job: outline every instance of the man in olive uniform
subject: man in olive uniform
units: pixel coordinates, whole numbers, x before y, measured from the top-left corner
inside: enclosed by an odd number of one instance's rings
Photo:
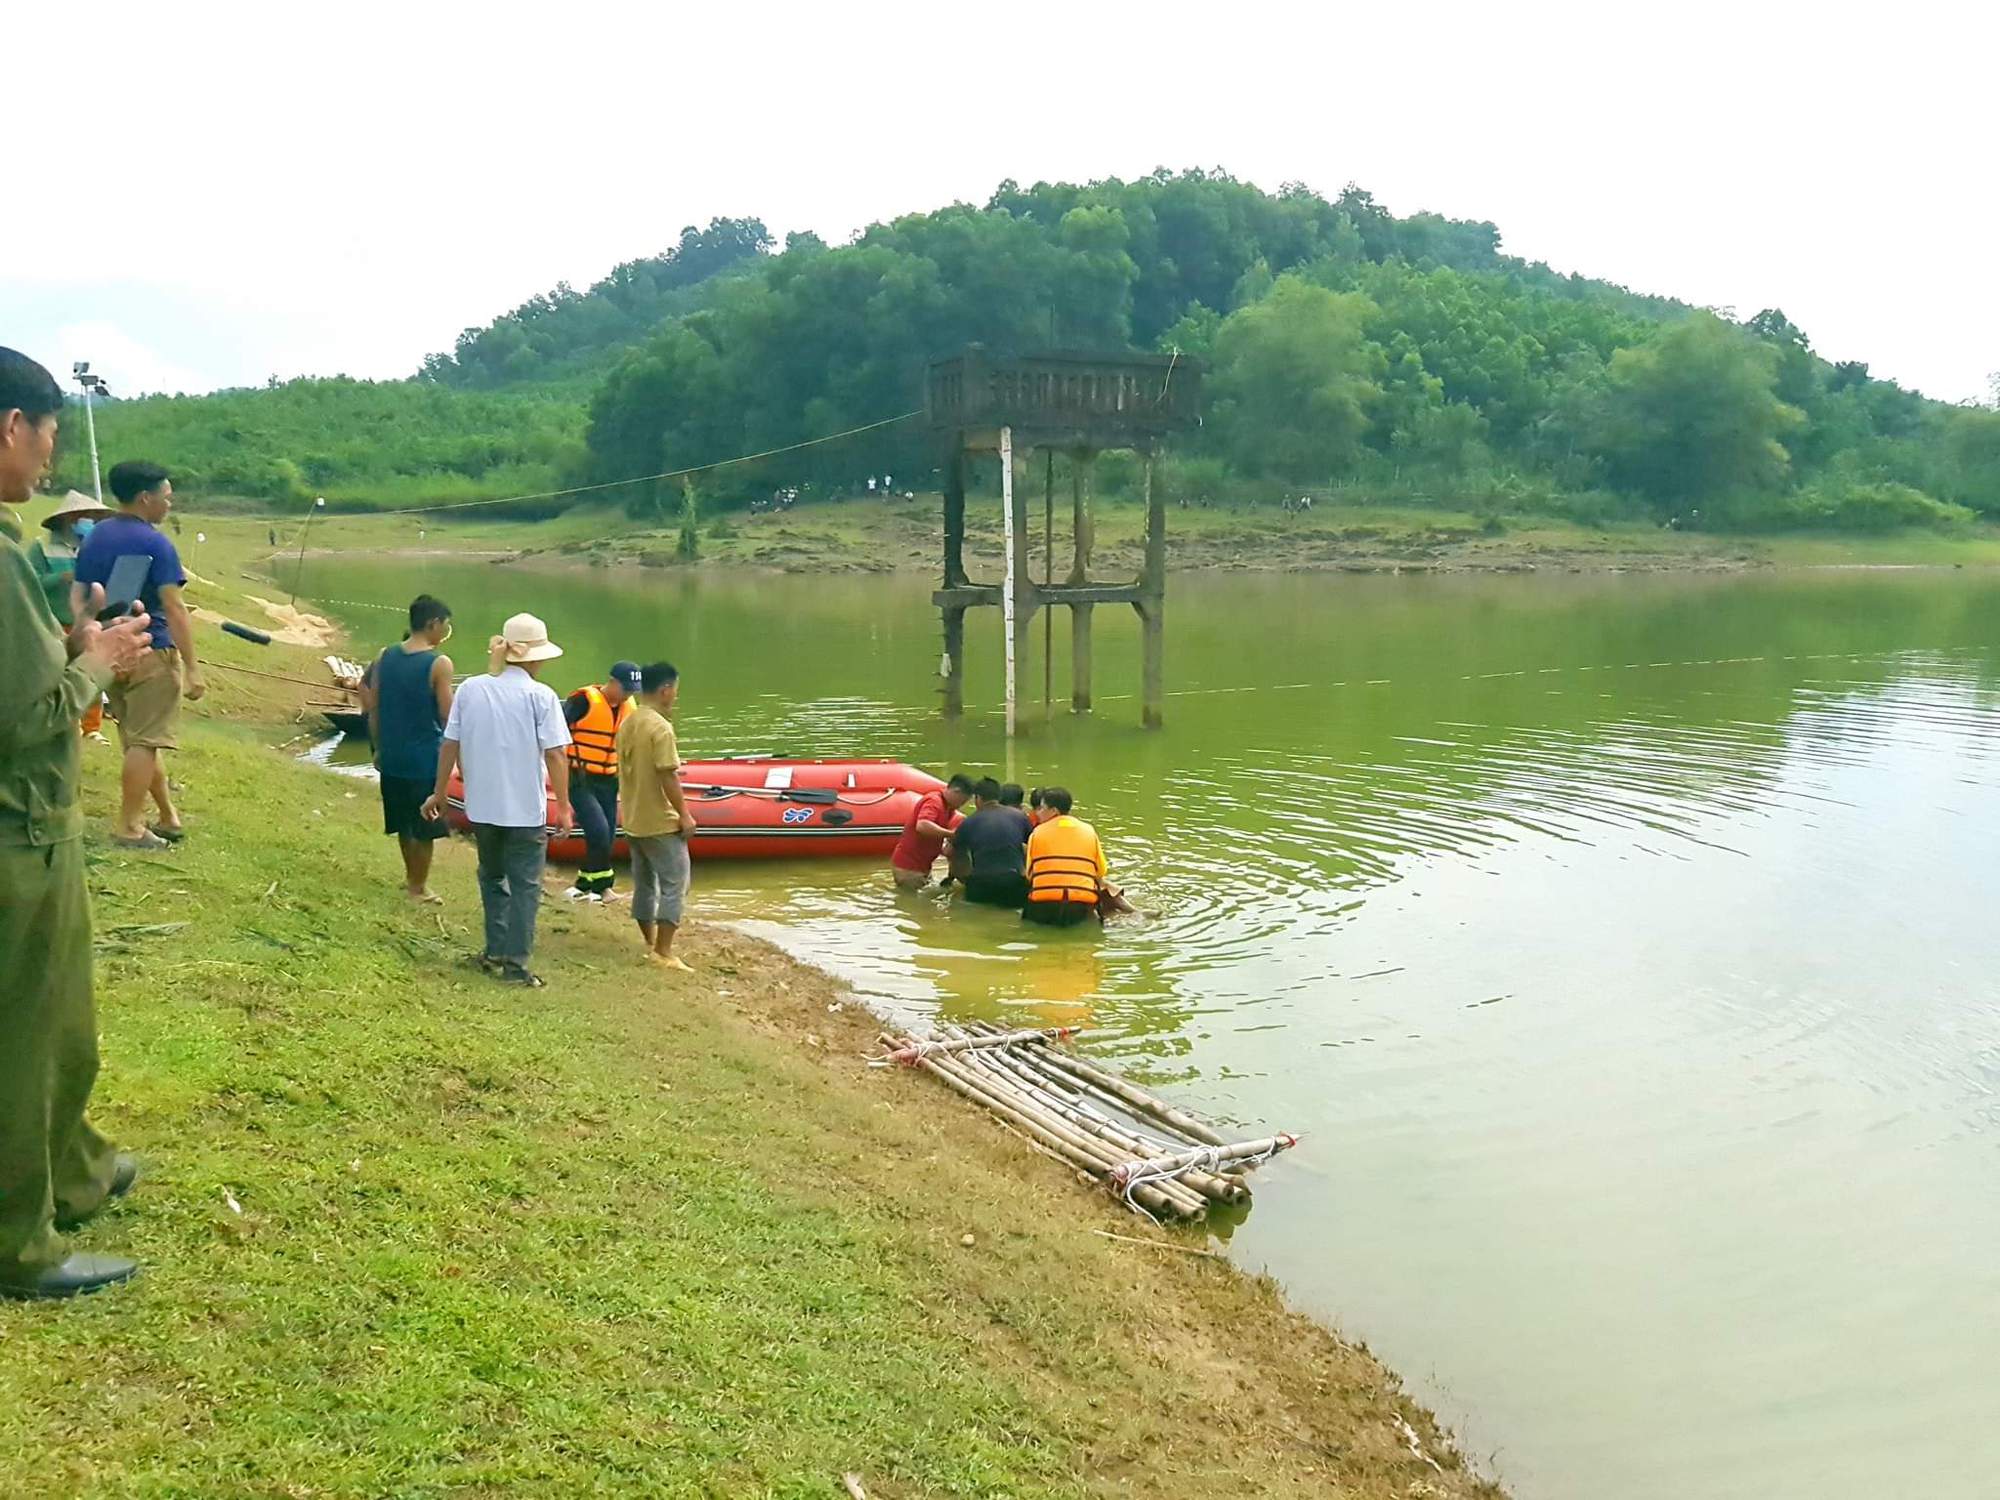
[[[143,614],[103,627],[95,622],[103,591],[95,589],[67,635],[58,625],[23,547],[18,506],[29,500],[52,455],[62,396],[46,369],[11,349],[0,348],[0,662],[0,876],[0,1173],[0,1297],[71,1297],[128,1279],[138,1268],[130,1259],[68,1251],[56,1229],[77,1227],[136,1181],[138,1165],[92,1130],[83,1117],[98,1065],[90,929],[80,836],[78,720],[119,670],[133,664],[150,643]]]

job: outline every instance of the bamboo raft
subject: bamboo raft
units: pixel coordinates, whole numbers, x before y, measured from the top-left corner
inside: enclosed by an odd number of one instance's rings
[[[921,1068],[1137,1212],[1157,1220],[1194,1221],[1204,1218],[1212,1204],[1245,1205],[1251,1199],[1247,1172],[1298,1142],[1290,1133],[1234,1142],[1207,1123],[1062,1048],[1072,1028],[1013,1030],[977,1023],[927,1040],[881,1036],[887,1052],[874,1062]]]

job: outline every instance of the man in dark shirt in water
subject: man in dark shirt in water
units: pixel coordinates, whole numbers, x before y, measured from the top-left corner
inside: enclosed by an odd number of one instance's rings
[[[1026,900],[1028,891],[1025,870],[1026,846],[1033,826],[1020,806],[1022,791],[1017,785],[1003,788],[990,777],[981,781],[976,788],[977,808],[953,834],[954,863],[962,869],[966,897],[968,901],[1018,909]]]

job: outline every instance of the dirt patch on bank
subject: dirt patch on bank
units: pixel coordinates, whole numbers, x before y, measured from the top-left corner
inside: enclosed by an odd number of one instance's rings
[[[262,620],[238,620],[233,623],[247,624],[271,636],[274,643],[324,650],[336,646],[341,640],[341,631],[328,618],[246,593],[244,599],[259,608],[266,617]],[[193,605],[190,611],[196,620],[219,627],[230,622],[230,617],[200,605]]]

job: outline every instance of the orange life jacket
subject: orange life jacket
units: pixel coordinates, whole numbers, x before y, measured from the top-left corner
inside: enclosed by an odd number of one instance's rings
[[[616,744],[618,728],[632,705],[629,699],[613,710],[599,686],[591,685],[582,689],[589,706],[585,715],[570,727],[572,742],[567,755],[572,770],[615,777],[618,770]]]
[[[1092,826],[1065,813],[1034,828],[1027,849],[1027,872],[1030,885],[1030,902],[1059,902],[1097,903],[1100,896],[1102,853],[1098,838]]]

